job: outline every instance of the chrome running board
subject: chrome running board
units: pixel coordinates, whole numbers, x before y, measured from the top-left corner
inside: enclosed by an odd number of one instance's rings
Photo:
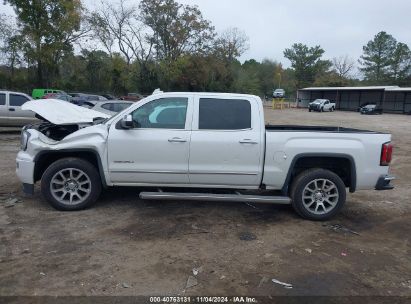
[[[284,196],[266,196],[252,195],[230,194],[223,194],[201,193],[185,193],[163,192],[140,192],[139,198],[145,200],[184,200],[211,201],[215,202],[219,201],[224,202],[250,202],[257,203],[280,204],[290,204],[292,200],[288,197]]]

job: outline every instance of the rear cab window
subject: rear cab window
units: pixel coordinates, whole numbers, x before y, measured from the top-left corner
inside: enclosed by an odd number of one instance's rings
[[[199,103],[199,122],[198,126],[199,130],[238,130],[251,129],[251,106],[250,101],[241,99],[229,99],[207,98],[200,98]]]

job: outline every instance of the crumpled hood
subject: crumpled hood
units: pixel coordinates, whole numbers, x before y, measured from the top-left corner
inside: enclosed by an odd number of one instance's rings
[[[111,116],[100,112],[75,105],[68,102],[56,99],[39,99],[37,100],[32,100],[27,102],[22,105],[22,110],[30,110],[34,112],[46,120],[56,125],[72,124],[87,123],[92,123],[94,119],[99,118],[108,118]]]

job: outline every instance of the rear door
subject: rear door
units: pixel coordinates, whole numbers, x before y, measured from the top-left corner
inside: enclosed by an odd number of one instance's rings
[[[254,188],[259,186],[261,180],[262,170],[263,133],[260,114],[258,110],[257,100],[242,98],[226,98],[216,95],[216,98],[208,98],[197,97],[195,101],[195,109],[190,146],[189,175],[190,183],[196,185],[223,187],[228,186],[236,186],[246,188]]]
[[[8,107],[10,125],[21,126],[31,123],[35,121],[36,121],[35,116],[35,114],[31,111],[26,110],[22,110],[21,107],[24,103],[30,100],[31,99],[27,96],[23,94],[14,93],[10,93],[9,96],[9,109]]]

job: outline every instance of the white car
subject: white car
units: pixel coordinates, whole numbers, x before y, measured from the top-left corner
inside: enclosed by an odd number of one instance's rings
[[[392,151],[391,134],[337,127],[279,126],[265,126],[262,100],[258,97],[250,95],[211,93],[160,93],[149,96],[115,116],[105,119],[108,115],[56,100],[27,102],[23,108],[37,113],[47,121],[43,124],[25,127],[22,132],[21,150],[17,156],[17,174],[26,193],[33,193],[35,183],[41,179],[41,190],[45,199],[58,210],[78,210],[91,206],[98,198],[103,187],[118,186],[152,187],[151,191],[139,192],[140,199],[212,200],[217,201],[259,202],[277,204],[290,204],[302,217],[314,220],[325,220],[336,214],[346,202],[346,188],[351,192],[370,189],[385,190],[392,189],[389,167]]]
[[[27,124],[37,122],[39,121],[35,118],[35,114],[31,111],[25,110],[22,109],[22,105],[28,101],[33,99],[28,95],[23,93],[10,91],[0,91],[0,126],[21,127]]]
[[[309,102],[308,110],[309,108],[309,112],[314,111],[324,112],[325,111],[333,112],[335,110],[336,104],[327,99],[317,99],[310,103]]]
[[[275,91],[274,89],[273,96],[275,98],[283,98],[285,95],[285,90],[283,89],[276,89]]]
[[[133,102],[121,100],[109,100],[105,101],[88,101],[83,103],[82,107],[84,107],[97,111],[107,114],[111,116],[115,115],[120,112],[127,108],[133,104]]]

